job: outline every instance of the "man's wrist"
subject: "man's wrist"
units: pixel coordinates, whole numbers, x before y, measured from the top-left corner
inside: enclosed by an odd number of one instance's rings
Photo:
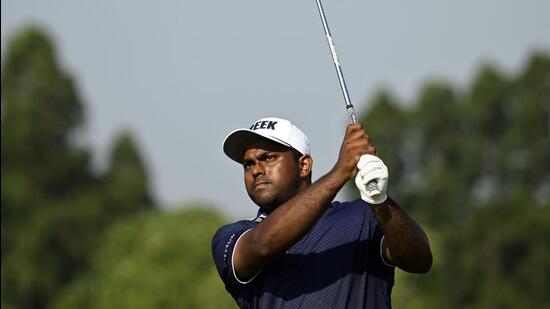
[[[381,194],[376,198],[372,197],[371,196],[371,200],[370,204],[376,206],[380,205],[384,203],[388,200],[388,195],[385,193]]]
[[[385,201],[379,204],[370,204],[369,202],[369,206],[372,211],[377,219],[379,223],[383,225],[386,222],[390,220],[391,216],[390,212],[390,208],[393,204],[393,203],[392,199],[388,196]]]

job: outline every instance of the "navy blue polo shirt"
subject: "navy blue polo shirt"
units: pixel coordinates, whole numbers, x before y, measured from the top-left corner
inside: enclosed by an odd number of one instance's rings
[[[232,256],[236,244],[241,236],[260,222],[266,215],[260,210],[256,219],[239,221],[222,227],[215,234],[212,241],[212,251],[217,270],[227,290],[233,297],[241,308],[391,308],[391,291],[394,280],[394,267],[384,261],[381,252],[383,233],[367,203],[360,199],[352,202],[333,202],[323,215],[305,236],[301,239],[284,254],[263,269],[255,276],[246,282],[236,277],[233,270]]]

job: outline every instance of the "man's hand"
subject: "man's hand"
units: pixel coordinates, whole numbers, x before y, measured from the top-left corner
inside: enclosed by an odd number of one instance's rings
[[[369,136],[365,132],[363,128],[360,124],[350,124],[347,128],[340,150],[339,157],[334,169],[336,171],[343,173],[347,179],[354,177],[358,171],[357,164],[361,156],[365,154],[369,154],[376,155],[376,150],[371,141]]]
[[[388,169],[381,159],[373,155],[366,154],[361,156],[357,166],[359,170],[355,179],[355,183],[363,200],[371,204],[382,204],[387,198]],[[370,186],[376,187],[374,189]]]

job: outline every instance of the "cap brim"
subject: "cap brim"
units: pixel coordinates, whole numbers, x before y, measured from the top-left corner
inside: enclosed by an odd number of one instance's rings
[[[282,145],[292,148],[290,145],[274,137],[262,135],[255,132],[251,130],[245,129],[237,129],[229,134],[225,139],[223,145],[223,150],[226,155],[233,160],[239,163],[243,163],[243,150],[246,145],[255,140],[262,139],[267,139],[275,142]]]

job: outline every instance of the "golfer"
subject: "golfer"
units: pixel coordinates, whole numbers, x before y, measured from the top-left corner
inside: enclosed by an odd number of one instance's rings
[[[277,118],[264,118],[255,122],[247,129],[239,129],[232,132],[225,139],[223,149],[226,155],[243,166],[245,187],[250,198],[259,208],[255,219],[240,221],[220,227],[212,239],[212,251],[217,270],[227,290],[241,308],[391,308],[391,294],[394,278],[394,268],[398,267],[407,272],[424,273],[431,269],[432,257],[427,237],[419,225],[408,216],[386,193],[388,171],[382,160],[377,157],[375,147],[360,124],[352,124],[347,127],[337,161],[332,169],[312,184],[311,178],[313,162],[307,136],[288,120]],[[349,202],[332,202],[337,193],[349,179],[354,179],[362,198]],[[370,190],[372,182],[377,186],[377,190]]]

